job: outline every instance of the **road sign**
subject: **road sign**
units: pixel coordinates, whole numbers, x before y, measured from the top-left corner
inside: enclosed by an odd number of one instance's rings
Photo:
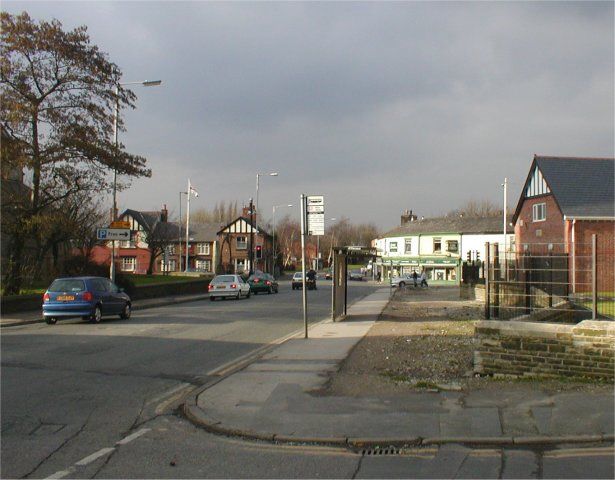
[[[306,202],[307,226],[308,235],[313,235],[320,236],[324,235],[324,196],[307,196]]]
[[[113,221],[108,228],[115,229],[130,229],[131,226],[129,221]]]
[[[97,238],[100,240],[122,240],[126,241],[131,239],[131,233],[130,229],[122,229],[102,228],[98,228],[97,231]]]

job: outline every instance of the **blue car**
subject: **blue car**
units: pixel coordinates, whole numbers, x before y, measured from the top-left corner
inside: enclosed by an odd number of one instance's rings
[[[49,324],[55,324],[59,318],[81,317],[94,323],[99,323],[103,316],[118,315],[122,319],[130,319],[131,311],[131,298],[107,278],[99,277],[67,277],[54,280],[43,296],[42,310],[45,321]]]

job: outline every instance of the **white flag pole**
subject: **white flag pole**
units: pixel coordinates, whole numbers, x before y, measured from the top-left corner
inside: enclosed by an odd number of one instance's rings
[[[191,188],[192,190],[190,179],[188,181],[187,210],[186,217],[186,255],[185,268],[185,272],[188,272],[189,264],[189,229],[190,207],[190,197],[192,193]]]

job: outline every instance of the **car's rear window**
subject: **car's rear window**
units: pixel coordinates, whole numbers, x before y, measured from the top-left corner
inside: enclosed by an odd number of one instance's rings
[[[83,280],[71,279],[56,279],[51,285],[47,291],[54,292],[80,292],[85,291],[85,284]]]
[[[235,282],[235,277],[231,275],[223,275],[221,276],[215,277],[212,282],[213,283]]]

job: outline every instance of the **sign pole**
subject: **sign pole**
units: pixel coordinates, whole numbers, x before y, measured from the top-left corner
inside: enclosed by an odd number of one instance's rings
[[[306,261],[305,245],[306,227],[305,229],[306,217],[306,198],[305,194],[301,194],[300,199],[301,230],[302,263],[302,298],[303,308],[304,330],[304,338],[308,339],[308,327],[307,304],[307,294],[306,273],[306,269],[305,265]]]

